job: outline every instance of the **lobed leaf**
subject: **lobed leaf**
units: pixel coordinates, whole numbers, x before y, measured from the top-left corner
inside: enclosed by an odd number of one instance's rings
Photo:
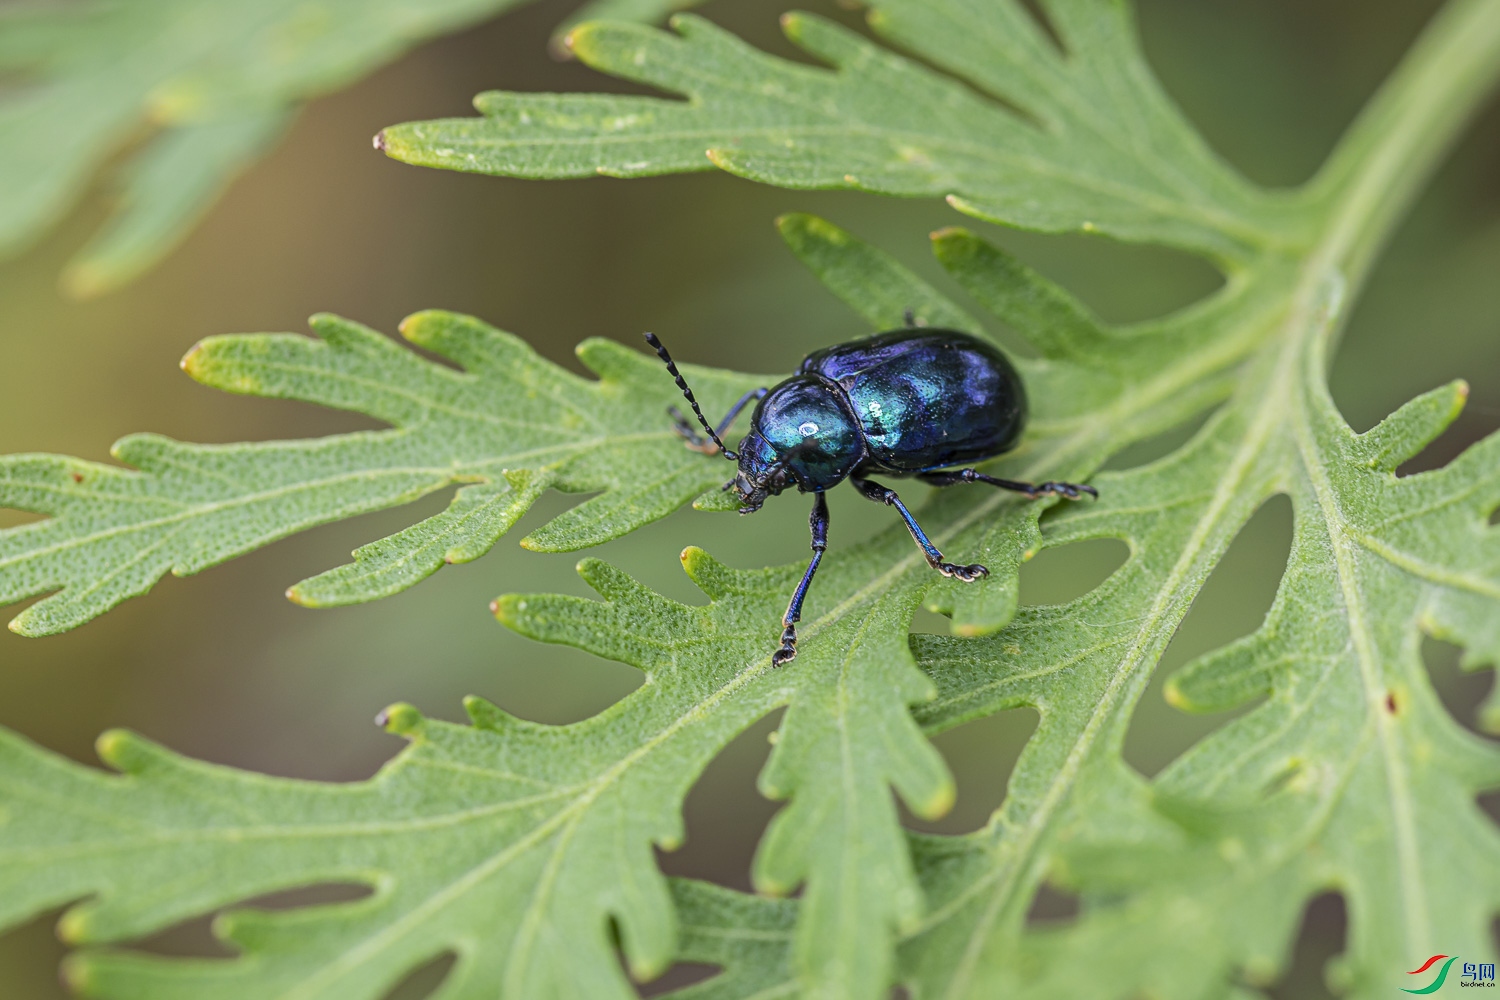
[[[1321,364],[1343,289],[1361,282],[1377,245],[1447,143],[1458,114],[1494,79],[1500,24],[1480,3],[1455,2],[1433,25],[1311,185],[1290,194],[1255,191],[1216,162],[1144,69],[1123,3],[1041,3],[1057,46],[1019,4],[953,0],[881,0],[870,11],[875,30],[938,67],[932,71],[811,16],[788,16],[787,36],[831,70],[769,58],[696,18],[674,19],[675,36],[631,26],[585,25],[572,34],[573,49],[589,65],[683,99],[490,93],[475,101],[483,118],[411,123],[382,132],[388,154],[423,165],[518,176],[639,175],[706,168],[698,153],[730,173],[788,187],[853,187],[901,195],[943,195],[962,212],[1024,228],[1094,232],[1191,249],[1220,263],[1228,284],[1193,310],[1131,331],[1110,330],[1065,294],[967,235],[938,236],[939,257],[976,300],[1034,341],[1044,357],[1023,370],[1039,413],[1026,443],[1076,479],[1095,469],[1125,436],[1174,425],[1234,391],[1234,399],[1185,450],[1140,473],[1099,477],[1103,503],[1061,515],[1054,541],[1106,534],[1129,541],[1133,557],[1097,592],[1066,608],[1014,614],[1013,573],[970,589],[945,584],[926,599],[977,639],[916,640],[941,692],[916,715],[934,728],[1021,703],[1043,714],[1000,811],[984,835],[952,841],[918,837],[916,860],[932,909],[901,947],[900,979],[923,997],[1095,991],[1105,969],[1111,996],[1225,994],[1238,974],[1261,983],[1281,969],[1302,901],[1332,884],[1347,887],[1363,931],[1341,966],[1341,984],[1367,996],[1394,984],[1392,954],[1416,959],[1456,945],[1482,953],[1485,917],[1496,905],[1492,883],[1462,885],[1461,871],[1494,870],[1495,830],[1474,809],[1473,795],[1497,784],[1493,749],[1465,736],[1438,707],[1414,650],[1420,630],[1466,644],[1469,666],[1495,660],[1492,497],[1482,445],[1418,500],[1390,471],[1453,417],[1462,395],[1451,389],[1418,400],[1355,446],[1326,397]],[[1124,768],[1118,752],[1133,705],[1192,598],[1244,520],[1274,492],[1293,495],[1300,541],[1280,599],[1305,586],[1294,620],[1317,634],[1245,642],[1185,672],[1169,690],[1183,707],[1226,708],[1263,693],[1272,699],[1148,784]],[[817,244],[799,251],[858,312],[889,314],[892,288],[919,300],[925,291],[892,279],[889,262],[867,252],[836,254]],[[922,514],[1010,571],[1042,544],[1033,515],[1010,511],[965,522],[945,496]],[[1023,921],[1033,893],[1049,873],[1085,891],[1086,916],[1073,928],[1027,934]],[[843,942],[826,936],[793,952],[803,989],[839,993],[821,965]],[[1431,709],[1408,738],[1390,729],[1408,687]],[[1417,824],[1443,801],[1458,825]],[[1187,779],[1208,758],[1217,761],[1214,781]],[[1284,755],[1267,732],[1307,744]],[[1228,793],[1236,769],[1256,778]],[[1465,901],[1436,915],[1438,897]],[[843,995],[876,996],[863,982]],[[799,224],[794,246],[818,228]],[[1097,404],[1068,411],[1078,394]]]
[[[803,983],[834,995],[870,995],[892,976],[887,940],[919,927],[926,906],[890,796],[892,785],[918,815],[939,816],[952,803],[952,780],[906,710],[935,692],[914,666],[907,640],[910,616],[938,581],[898,524],[869,544],[839,551],[820,575],[807,605],[798,660],[778,672],[769,669],[775,626],[801,567],[751,573],[726,569],[689,549],[684,564],[712,602],[702,611],[666,602],[596,561],[581,566],[606,603],[542,595],[501,598],[496,607],[502,621],[537,639],[567,643],[653,671],[668,657],[675,671],[652,678],[684,701],[671,731],[694,750],[662,757],[618,750],[620,768],[667,758],[684,787],[722,745],[757,718],[789,705],[761,790],[775,798],[790,798],[758,853],[754,878],[761,889],[785,894],[806,882],[790,960]],[[1176,320],[1126,332],[1100,329],[1093,354],[1023,363],[1029,383],[1092,378],[1099,391],[1038,399],[1035,438],[1046,447],[1029,447],[1001,463],[1006,475],[1043,479],[1069,471],[1060,461],[1101,460],[1113,450],[1213,401],[1229,382],[1202,379],[1205,357],[1190,352],[1191,365],[1173,361],[1181,340],[1228,337],[1239,347],[1213,356],[1226,367],[1242,357],[1251,340],[1230,324],[1203,323],[1197,310]],[[467,486],[450,511],[359,552],[355,563],[296,588],[305,601],[347,586],[366,593],[424,571],[459,541],[509,518],[511,492],[544,488],[547,474],[511,474],[506,486]],[[468,376],[418,360],[359,327],[353,342],[434,378],[462,381],[502,371],[521,383],[532,370],[531,394],[551,402],[555,395],[535,389],[565,377],[491,330],[475,346],[476,321],[427,314],[403,328],[413,339],[468,366]],[[782,222],[795,249],[817,269],[841,276],[835,287],[857,302],[866,290],[895,288],[939,317],[960,314],[893,261],[821,220],[795,216]],[[1004,555],[1014,543],[1005,523],[1035,531],[1043,505],[991,490],[958,489],[937,498],[921,516],[937,542],[956,551],[983,551],[1001,575]],[[308,364],[256,360],[309,350],[308,340],[284,337],[229,339],[189,367],[214,385],[269,394],[288,394]],[[1054,301],[1083,312],[1065,294],[966,232],[946,231],[934,242],[944,263],[975,287],[991,269],[1016,280],[994,303]],[[377,378],[348,359],[320,400],[346,406],[358,392],[371,413],[398,424],[424,412],[424,397],[389,376]],[[583,353],[607,378],[595,391],[605,393],[612,374],[628,384],[638,369],[664,383],[650,358],[601,344]],[[1146,366],[1162,381],[1158,393],[1129,393],[1132,366]],[[633,694],[603,731],[637,730]],[[672,453],[718,477],[720,465],[672,443]],[[679,822],[680,792],[663,799],[656,823]],[[661,420],[658,397],[634,419]],[[526,364],[489,365],[501,348]],[[740,386],[720,376],[718,395],[727,400]],[[630,426],[624,417],[604,420],[619,434]],[[1014,598],[1013,567],[1000,592]],[[516,389],[484,397],[518,398]],[[704,486],[695,481],[677,502]],[[600,442],[601,456],[619,444]]]
[[[0,456],[0,505],[51,515],[48,519],[0,531],[0,604],[57,591],[23,611],[10,626],[23,635],[47,635],[74,628],[125,599],[145,592],[164,574],[188,575],[310,526],[402,503],[454,484],[464,484],[447,511],[355,553],[355,563],[294,586],[288,596],[312,606],[347,604],[396,593],[449,562],[477,559],[548,489],[599,494],[527,535],[522,544],[543,551],[564,551],[597,544],[664,516],[724,478],[724,469],[683,448],[664,412],[676,393],[655,359],[600,339],[581,344],[579,356],[602,380],[589,382],[543,360],[516,338],[465,316],[429,311],[406,319],[401,331],[410,341],[465,366],[463,372],[421,358],[366,327],[328,315],[313,317],[314,339],[286,334],[215,337],[198,344],[182,365],[197,380],[228,391],[302,400],[373,415],[393,428],[308,440],[214,446],[187,444],[154,435],[135,435],[117,443],[112,454],[138,471],[51,455]],[[691,369],[705,400],[723,406],[754,382],[748,377]]]
[[[1012,778],[1009,796],[987,830],[968,838],[917,843],[935,916],[902,950],[909,974],[925,995],[955,997],[1003,987],[1013,995],[1047,997],[1079,989],[1104,997],[1211,995],[1241,973],[1257,985],[1275,982],[1308,899],[1332,888],[1345,893],[1351,937],[1336,974],[1340,990],[1356,996],[1383,996],[1429,953],[1486,954],[1489,917],[1500,902],[1500,834],[1474,803],[1478,793],[1500,786],[1500,749],[1463,731],[1438,700],[1417,649],[1421,633],[1444,629],[1460,641],[1484,640],[1500,596],[1500,537],[1485,518],[1500,498],[1500,436],[1489,437],[1442,470],[1398,479],[1392,467],[1424,447],[1456,414],[1465,393],[1461,384],[1429,392],[1365,435],[1353,434],[1327,398],[1319,331],[1294,329],[1190,445],[1151,467],[1097,478],[1104,502],[1057,518],[1051,545],[1099,537],[1123,538],[1133,555],[1101,588],[1065,607],[1032,609],[986,640],[922,638],[918,653],[945,693],[918,714],[933,729],[1015,704],[1037,707],[1042,719]],[[1259,503],[1281,492],[1292,498],[1296,527],[1286,577],[1260,631],[1185,667],[1169,681],[1168,700],[1190,711],[1220,711],[1258,701],[1147,783],[1119,760],[1128,711],[1209,571]],[[1083,915],[1072,927],[1027,931],[1023,916],[1044,875],[1083,893]]]
[[[674,890],[685,921],[677,954],[726,968],[687,996],[879,997],[896,981],[923,997],[1102,995],[1243,996],[1283,970],[1303,902],[1330,887],[1346,892],[1353,920],[1338,985],[1360,998],[1384,994],[1405,969],[1438,950],[1480,952],[1497,899],[1496,832],[1473,798],[1500,784],[1500,751],[1459,728],[1437,701],[1416,651],[1422,632],[1465,644],[1470,665],[1496,660],[1500,553],[1489,515],[1500,502],[1494,437],[1440,471],[1399,479],[1392,470],[1448,424],[1464,398],[1460,384],[1426,394],[1363,436],[1347,428],[1326,395],[1324,359],[1374,252],[1500,66],[1500,15],[1483,0],[1457,0],[1432,26],[1312,184],[1290,195],[1257,191],[1219,164],[1162,96],[1141,59],[1124,6],[1105,0],[1043,2],[1057,47],[1017,2],[889,0],[873,12],[877,30],[938,66],[931,70],[815,18],[791,18],[788,33],[835,70],[777,61],[690,17],[669,33],[593,24],[574,31],[574,50],[594,65],[688,98],[486,94],[479,119],[396,126],[382,134],[387,150],[415,162],[527,176],[632,175],[702,168],[704,147],[729,171],[788,186],[857,186],[898,194],[946,194],[962,210],[1017,226],[1087,230],[1188,248],[1218,262],[1227,283],[1198,305],[1149,323],[1113,327],[1016,260],[962,230],[934,235],[939,261],[979,305],[1035,344],[1041,356],[1021,364],[1034,412],[1024,445],[992,466],[1010,479],[1094,478],[1102,497],[1039,522],[1046,505],[978,488],[938,491],[918,513],[937,544],[996,571],[971,588],[937,580],[899,526],[830,555],[807,602],[798,659],[773,671],[775,624],[802,566],[735,571],[690,548],[683,562],[709,604],[672,603],[597,560],[579,567],[604,600],[513,594],[495,603],[507,626],[643,668],[648,683],[598,717],[569,727],[530,726],[474,701],[474,730],[426,722],[406,708],[388,717],[415,745],[373,781],[346,787],[280,782],[187,763],[126,738],[106,742],[106,756],[140,773],[106,779],[9,739],[13,763],[0,769],[0,893],[7,921],[95,893],[63,926],[90,941],[120,940],[273,888],[344,878],[376,887],[366,901],[221,924],[242,957],[208,964],[85,951],[72,968],[100,994],[374,996],[409,968],[447,949],[459,956],[442,996],[622,995],[604,929],[613,918],[635,973],[660,971],[673,954],[673,906],[648,851],[680,840],[682,794],[711,757],[757,717],[788,707],[760,788],[790,803],[775,818],[754,863],[756,886],[800,901],[761,901],[685,883]],[[546,486],[606,492],[530,537],[540,548],[581,545],[662,514],[708,486],[719,465],[677,447],[659,421],[669,387],[645,356],[596,343],[583,352],[601,383],[566,377],[478,322],[435,314],[423,344],[463,364],[465,373],[419,361],[363,328],[329,321],[324,345],[285,336],[225,340],[191,367],[213,385],[357,408],[392,424],[393,430],[263,448],[366,449],[365,474],[467,485],[448,512],[359,552],[354,564],[301,585],[311,602],[375,596],[482,549]],[[1278,492],[1292,497],[1297,537],[1278,599],[1259,633],[1186,667],[1168,688],[1183,709],[1253,706],[1149,781],[1119,756],[1133,706],[1202,584],[1254,509]],[[968,838],[906,837],[890,790],[921,816],[946,809],[953,783],[923,734],[1020,704],[1041,715],[991,825]],[[781,227],[797,255],[877,327],[905,308],[981,333],[981,322],[881,253],[822,221],[793,215]],[[1132,554],[1102,586],[1066,606],[1015,609],[1015,568],[1041,546],[1099,537],[1123,538]],[[1147,467],[1094,475],[1111,453],[1224,403],[1186,446]],[[1027,907],[1046,878],[1081,893],[1084,912],[1069,925],[1027,929]],[[526,462],[496,460],[490,427],[543,405],[528,452]],[[219,810],[284,836],[287,865],[268,864],[261,837],[219,836]],[[347,830],[344,803],[391,790],[394,820]],[[153,832],[126,865],[108,853],[131,838],[80,818],[113,795],[107,822]],[[953,616],[957,637],[908,636],[922,602]],[[338,512],[313,490],[258,527]],[[456,777],[406,786],[401,775],[441,749]],[[753,383],[741,376],[696,372],[718,403]],[[140,473],[106,470],[122,484],[167,482],[164,461]],[[184,849],[229,875],[181,878]],[[156,871],[161,891],[125,894],[118,887]],[[32,539],[74,511],[0,537]],[[27,503],[53,495],[22,484]]]
[[[107,776],[50,755],[14,736],[0,734],[0,832],[0,924],[88,895],[92,901],[69,910],[59,926],[66,940],[91,947],[69,959],[67,978],[90,995],[378,998],[411,969],[447,951],[456,955],[443,996],[622,997],[631,995],[614,958],[608,921],[616,921],[633,975],[648,979],[664,969],[674,954],[676,922],[667,884],[655,867],[650,846],[681,843],[680,803],[699,768],[765,705],[765,644],[747,639],[716,674],[693,673],[663,638],[692,632],[710,612],[663,601],[601,564],[589,563],[584,575],[611,599],[609,614],[650,630],[632,635],[630,648],[649,676],[644,687],[598,717],[562,728],[523,722],[476,698],[467,702],[472,728],[426,720],[411,706],[392,706],[379,721],[412,744],[370,781],[341,785],[274,779],[184,760],[130,733],[103,736],[99,755],[122,775]],[[237,959],[186,963],[103,947],[243,899],[311,881],[365,884],[373,895],[354,902],[294,911],[230,910],[215,920],[215,933],[240,954]],[[546,621],[545,598],[526,611],[526,601],[512,602],[501,612]],[[760,697],[729,699],[760,673]],[[761,670],[738,673],[752,645]],[[713,902],[711,890],[686,891],[704,907]],[[689,923],[688,942],[706,938]]]
[[[641,176],[718,167],[743,177],[791,188],[851,188],[908,196],[942,196],[969,215],[1033,229],[1097,231],[1125,239],[1165,242],[1233,261],[1296,239],[1299,217],[1279,198],[1249,186],[1217,160],[1159,91],[1139,55],[1132,25],[1122,4],[1094,3],[1078,19],[1075,53],[1059,52],[1019,3],[972,0],[898,0],[874,5],[870,22],[886,37],[931,59],[961,79],[934,72],[812,14],[790,14],[782,20],[788,39],[834,70],[815,68],[765,55],[695,15],[676,15],[670,34],[637,25],[597,22],[574,28],[567,43],[580,60],[607,73],[683,96],[686,100],[588,94],[485,93],[474,101],[483,118],[416,122],[385,128],[376,141],[390,156],[419,165],[519,177]]]

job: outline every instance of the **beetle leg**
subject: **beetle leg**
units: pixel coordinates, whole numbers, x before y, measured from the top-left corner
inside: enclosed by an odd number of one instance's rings
[[[987,576],[989,572],[987,567],[979,564],[961,565],[946,562],[942,554],[931,541],[901,500],[895,491],[869,480],[851,477],[850,481],[866,498],[895,507],[904,521],[913,538],[924,553],[930,565],[943,575],[968,582]]]
[[[696,429],[680,410],[675,406],[668,406],[668,412],[671,416],[677,431],[684,439],[690,449],[711,455],[719,453],[719,449],[717,445],[699,435]],[[763,387],[748,391],[732,406],[721,421],[715,432],[721,439],[727,434],[734,421],[749,402],[758,400],[767,394],[768,389]]]
[[[825,496],[817,491],[810,519],[812,558],[790,601],[783,619],[783,630],[780,648],[773,654],[772,665],[777,668],[796,657],[796,623],[800,620],[802,605],[827,545],[827,533],[829,522],[829,514]]]
[[[916,477],[932,485],[941,487],[962,483],[982,482],[1004,489],[1021,493],[1033,498],[1045,496],[1060,496],[1077,501],[1084,492],[1096,498],[1099,494],[1094,487],[1086,485],[1051,481],[1035,484],[997,478],[979,472],[971,468],[956,470],[921,473]]]

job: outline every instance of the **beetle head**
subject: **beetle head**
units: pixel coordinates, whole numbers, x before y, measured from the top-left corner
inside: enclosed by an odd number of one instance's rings
[[[766,498],[794,486],[805,492],[824,491],[846,478],[865,456],[865,443],[852,407],[840,386],[816,374],[800,374],[777,385],[757,404],[750,430],[738,448],[739,473],[730,484],[740,492],[742,514],[758,510]]]
[[[748,514],[757,511],[768,497],[779,494],[791,484],[786,466],[778,457],[773,446],[759,432],[753,431],[742,440],[738,457],[739,472],[733,480],[725,484],[725,489],[734,488],[739,493],[741,501],[739,513]]]

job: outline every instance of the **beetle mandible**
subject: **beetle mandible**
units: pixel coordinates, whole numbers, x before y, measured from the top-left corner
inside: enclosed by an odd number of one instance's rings
[[[871,480],[870,475],[910,476],[936,486],[981,482],[1032,497],[1098,495],[1094,487],[1063,482],[1026,483],[993,477],[966,466],[1001,454],[1016,446],[1027,417],[1025,389],[1015,369],[995,347],[961,331],[919,326],[908,309],[903,328],[815,351],[804,359],[794,375],[772,387],[752,390],[739,399],[715,428],[707,419],[662,342],[653,333],[644,334],[675,380],[708,438],[701,438],[676,406],[668,410],[690,448],[738,462],[738,474],[722,487],[739,491],[742,515],[757,511],[766,499],[790,487],[815,494],[810,522],[812,558],[783,615],[781,645],[771,659],[775,667],[794,659],[802,605],[826,547],[829,516],[824,492],[846,479],[866,498],[895,507],[929,564],[942,574],[968,583],[988,575],[986,566],[949,564],[894,491]],[[756,401],[750,429],[736,452],[721,440],[749,402]]]

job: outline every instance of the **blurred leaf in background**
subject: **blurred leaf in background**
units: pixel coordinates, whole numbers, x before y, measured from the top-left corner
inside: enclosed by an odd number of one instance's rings
[[[347,85],[434,36],[457,30],[529,0],[85,0],[74,2],[32,0],[0,7],[0,72],[8,75],[0,95],[0,254],[13,254],[29,245],[80,197],[101,165],[117,157],[118,212],[68,264],[61,280],[75,296],[101,295],[136,278],[169,251],[238,173],[275,143],[302,102]],[[655,18],[667,7],[658,0],[610,13]]]

